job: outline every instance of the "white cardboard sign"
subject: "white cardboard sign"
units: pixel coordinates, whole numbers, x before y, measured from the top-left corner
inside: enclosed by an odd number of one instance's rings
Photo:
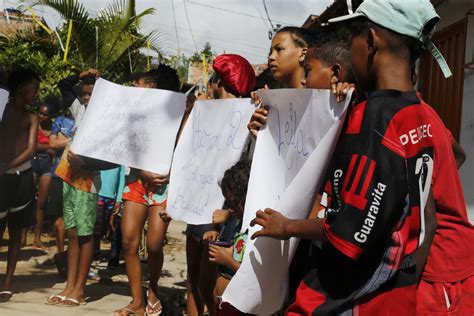
[[[262,227],[257,226],[252,228],[249,224],[258,209],[272,208],[293,219],[307,219],[317,192],[320,188],[343,123],[347,106],[351,96],[348,95],[345,103],[337,103],[329,90],[289,89],[263,91],[258,93],[264,104],[270,106],[267,127],[259,132],[254,155],[249,183],[242,230],[249,229],[249,236]],[[287,279],[288,269],[299,240],[295,238],[285,241],[280,241],[269,238],[258,238],[255,242],[248,238],[242,264],[228,286],[223,296],[223,300],[230,303],[242,312],[256,314],[272,314],[281,308],[287,292]]]
[[[184,94],[164,90],[143,88],[127,87],[112,83],[100,78],[96,83],[89,104],[72,143],[72,151],[78,154],[135,168],[165,175],[169,173],[176,137],[184,110],[186,101]]]
[[[255,108],[250,102],[250,99],[224,99],[222,100],[197,101],[187,121],[177,146],[173,160],[168,196],[167,211],[173,219],[183,220],[189,224],[207,224],[212,222],[212,213],[223,206],[224,200],[219,183],[223,176],[225,171],[234,165],[240,159],[249,135],[247,125]]]
[[[9,92],[6,90],[0,88],[0,121],[2,121],[4,111],[5,111],[6,106],[8,102]]]

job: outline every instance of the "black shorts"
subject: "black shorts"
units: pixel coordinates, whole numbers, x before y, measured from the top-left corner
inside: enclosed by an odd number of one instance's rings
[[[61,178],[53,176],[52,179],[47,201],[46,214],[49,218],[55,219],[63,217],[63,181]]]
[[[15,230],[29,227],[33,224],[34,202],[34,191],[35,189],[33,177],[33,172],[31,168],[18,173],[0,175],[0,221],[2,224],[7,220],[9,230]]]

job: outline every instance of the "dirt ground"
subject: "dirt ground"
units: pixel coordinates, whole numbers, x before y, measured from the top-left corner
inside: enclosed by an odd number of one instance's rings
[[[15,275],[13,289],[14,294],[10,302],[0,304],[0,316],[47,315],[111,315],[113,311],[127,305],[130,301],[128,283],[123,260],[120,261],[120,268],[113,270],[108,269],[106,258],[100,262],[93,262],[92,271],[98,272],[101,281],[88,281],[86,292],[88,297],[87,305],[78,307],[61,307],[49,306],[44,303],[47,298],[63,289],[65,282],[58,274],[55,266],[43,263],[52,257],[56,250],[52,237],[43,235],[42,239],[48,247],[48,253],[34,249],[30,246],[33,239],[33,234],[29,232],[27,246],[22,249]],[[171,222],[168,232],[168,243],[165,247],[165,256],[163,269],[160,281],[160,297],[164,306],[164,315],[183,315],[185,310],[186,274],[185,237],[183,233],[186,225],[182,222]],[[7,240],[3,240],[2,247],[0,251],[0,279],[3,278],[6,268]],[[101,246],[103,258],[110,247],[110,242],[103,242]],[[143,276],[143,291],[147,288],[146,278]],[[147,269],[146,264],[142,264],[143,270]],[[146,277],[146,270],[142,273]]]

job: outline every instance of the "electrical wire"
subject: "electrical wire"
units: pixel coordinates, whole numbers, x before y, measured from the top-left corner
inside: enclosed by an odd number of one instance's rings
[[[268,10],[266,5],[266,1],[264,0],[263,1],[264,9],[266,13],[268,20],[271,26],[272,30],[276,28],[274,26],[269,15]]]
[[[186,16],[189,29],[190,33],[192,37],[196,53],[199,54],[199,53],[196,42],[194,38],[194,36],[190,21],[187,9],[186,0],[183,0],[184,8]]]
[[[194,1],[188,0],[189,3],[195,5],[209,8],[226,12],[235,14],[249,17],[257,19],[261,19],[259,18],[261,17],[253,15],[241,12],[231,10],[206,4],[200,3]],[[275,20],[275,21],[286,25],[290,25],[292,23],[288,23],[283,21],[279,21]]]
[[[173,16],[174,22],[175,32],[177,43],[178,49],[178,53],[180,50],[180,44],[178,35],[178,31],[176,17],[175,13],[174,0],[170,0],[172,5]]]
[[[250,1],[258,13],[261,19],[263,24],[264,24],[266,28],[267,26],[267,21],[263,16],[260,11],[257,5],[254,1],[255,0],[250,0]]]

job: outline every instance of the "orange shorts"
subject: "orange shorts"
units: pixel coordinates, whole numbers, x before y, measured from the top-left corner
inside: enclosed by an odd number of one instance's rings
[[[449,283],[440,283],[427,281],[422,279],[418,287],[417,294],[417,315],[434,315],[438,316],[443,315],[474,315],[474,276],[473,276],[461,281]]]
[[[167,197],[168,189],[168,184],[157,188],[153,191],[149,191],[149,186],[140,179],[139,179],[126,185],[123,191],[122,198],[123,201],[130,201],[138,203],[149,206],[160,206],[166,208]]]

